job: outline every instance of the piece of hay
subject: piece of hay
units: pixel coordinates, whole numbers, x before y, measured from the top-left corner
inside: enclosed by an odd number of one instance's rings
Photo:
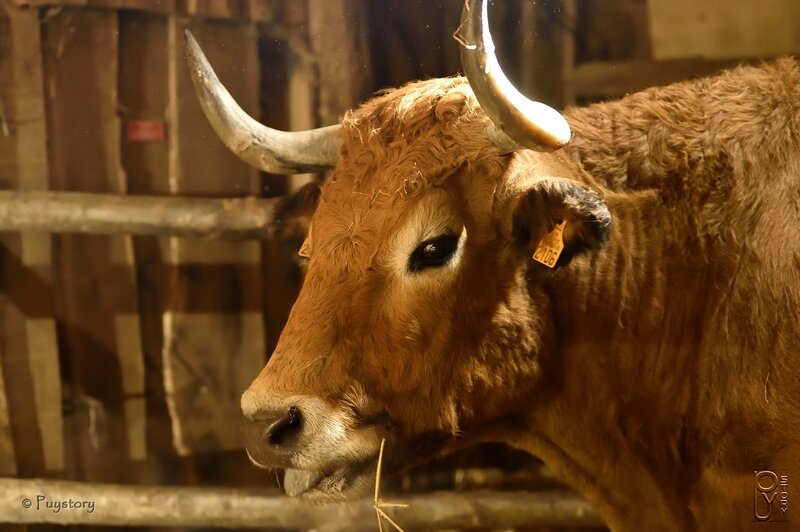
[[[380,499],[380,485],[382,464],[385,442],[385,437],[381,442],[376,470],[374,500],[374,506],[379,527],[379,532],[383,532],[383,524],[382,520],[384,519],[394,527],[398,532],[405,532],[402,528],[383,511],[384,508],[408,508],[408,504],[385,502]]]

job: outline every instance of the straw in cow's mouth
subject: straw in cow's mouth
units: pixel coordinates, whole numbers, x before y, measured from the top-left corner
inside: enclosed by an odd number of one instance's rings
[[[383,521],[384,519],[396,529],[400,532],[405,532],[402,528],[384,512],[384,508],[396,507],[397,508],[408,508],[408,505],[404,504],[393,503],[382,501],[380,497],[380,485],[385,439],[382,439],[377,460],[375,478],[374,506],[378,523],[379,532],[383,532]]]

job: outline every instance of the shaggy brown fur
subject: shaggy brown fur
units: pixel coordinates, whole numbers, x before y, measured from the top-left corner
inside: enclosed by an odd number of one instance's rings
[[[571,145],[553,155],[526,151],[503,156],[483,136],[486,119],[462,78],[418,82],[379,96],[344,118],[345,138],[339,164],[325,185],[313,221],[307,278],[274,355],[248,392],[252,403],[258,395],[315,395],[348,412],[354,426],[378,425],[392,444],[395,468],[410,455],[430,455],[480,440],[503,441],[538,454],[595,504],[614,530],[742,530],[754,525],[753,470],[771,469],[800,483],[800,66],[790,59],[756,68],[740,68],[716,77],[645,91],[622,100],[565,112],[574,132]],[[454,268],[413,274],[404,271],[409,228],[442,223],[467,232],[462,255]],[[553,271],[529,259],[536,242],[560,219],[567,219],[567,252]]]

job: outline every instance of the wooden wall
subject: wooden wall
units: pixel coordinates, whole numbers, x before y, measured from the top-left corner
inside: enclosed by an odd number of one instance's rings
[[[279,242],[200,240],[150,237],[25,234],[0,234],[0,475],[42,476],[106,482],[265,483],[275,481],[247,465],[239,438],[239,396],[266,362],[298,289],[301,278],[287,248]],[[344,24],[335,36],[321,31],[326,16],[351,17],[359,12],[353,1],[136,1],[88,0],[59,2],[4,0],[0,1],[0,188],[222,197],[280,194],[304,181],[260,174],[232,156],[212,132],[195,98],[182,48],[183,29],[191,29],[227,87],[249,113],[280,128],[303,129],[333,122],[362,95],[362,84],[343,78],[364,42]],[[332,38],[342,53],[330,66],[320,68],[320,57],[333,58]],[[262,99],[262,90],[275,98]]]

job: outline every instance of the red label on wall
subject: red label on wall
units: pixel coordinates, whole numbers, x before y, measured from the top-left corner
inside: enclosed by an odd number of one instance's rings
[[[163,141],[165,138],[165,122],[157,120],[132,120],[127,123],[127,133],[126,137],[128,142],[150,142]]]

